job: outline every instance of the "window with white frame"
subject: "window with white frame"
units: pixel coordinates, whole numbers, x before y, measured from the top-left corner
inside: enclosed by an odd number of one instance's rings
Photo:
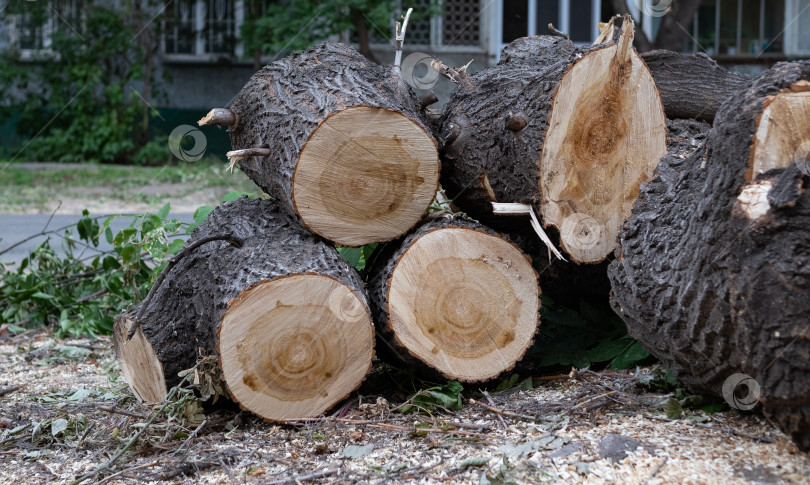
[[[782,55],[785,51],[785,24],[787,19],[786,4],[793,0],[776,0],[704,0],[695,14],[692,27],[692,35],[691,50],[704,52],[714,56],[758,56],[775,54]],[[810,0],[800,0],[809,6]],[[805,29],[810,28],[805,23]]]
[[[785,36],[786,40],[785,51],[787,55],[799,57],[810,57],[810,0],[789,0],[786,2],[785,17],[786,26],[785,29]]]
[[[527,36],[549,34],[548,23],[553,24],[555,28],[568,34],[574,43],[581,44],[592,42],[598,34],[597,25],[600,21],[601,9],[601,0],[499,0],[493,12],[491,50],[498,55],[505,45],[518,38]]]
[[[244,19],[244,6],[242,1],[214,0],[175,0],[167,10],[165,20],[164,53],[170,59],[228,56],[241,56],[242,45],[239,41],[239,30]]]
[[[52,2],[48,9],[41,12],[41,16],[30,13],[23,13],[11,16],[10,34],[9,43],[20,52],[20,56],[22,60],[30,59],[36,54],[42,55],[51,53],[52,38],[55,33],[76,33],[76,29],[81,28],[81,16],[77,0],[57,0]]]

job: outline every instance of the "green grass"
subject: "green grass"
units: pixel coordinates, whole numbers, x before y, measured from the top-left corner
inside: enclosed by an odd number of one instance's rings
[[[238,170],[231,174],[225,170],[226,164],[210,161],[203,161],[196,163],[182,163],[157,167],[102,165],[88,164],[83,166],[69,165],[64,168],[52,165],[34,169],[12,163],[0,172],[0,209],[14,212],[34,208],[42,208],[63,197],[96,201],[101,199],[160,205],[169,198],[184,197],[204,189],[215,188],[224,193],[234,190],[250,192],[258,191],[257,187]]]

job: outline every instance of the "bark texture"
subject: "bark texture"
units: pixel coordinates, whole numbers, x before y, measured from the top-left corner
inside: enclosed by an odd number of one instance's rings
[[[451,199],[471,216],[488,223],[493,222],[490,201],[530,203],[539,203],[538,164],[555,90],[576,56],[583,52],[566,39],[548,36],[520,38],[507,46],[498,65],[478,72],[469,77],[470,83],[460,83],[445,107],[440,123],[442,127],[438,137],[440,154],[442,161],[442,185]],[[516,132],[507,129],[509,117],[520,115],[528,122],[524,128]]]
[[[237,249],[224,241],[215,241],[201,246],[174,266],[141,316],[141,328],[163,366],[167,389],[179,383],[178,372],[195,366],[201,348],[204,355],[217,355],[217,331],[230,302],[239,297],[241,292],[265,281],[293,274],[316,274],[327,275],[350,287],[367,307],[367,302],[360,277],[333,248],[305,230],[289,215],[279,210],[273,201],[243,198],[221,205],[211,212],[207,220],[195,229],[187,245],[209,236],[227,234],[243,240],[243,247]],[[136,307],[130,313],[118,317],[117,322],[134,317],[140,307]]]
[[[440,374],[447,378],[473,382],[488,380],[513,367],[531,345],[539,320],[539,292],[536,276],[523,252],[503,235],[474,222],[441,218],[435,218],[424,222],[402,240],[389,244],[374,260],[368,278],[369,297],[377,331],[377,350],[381,357],[404,367],[413,373],[433,378]],[[468,339],[476,345],[464,353],[475,354],[464,356],[469,367],[478,366],[477,358],[488,359],[501,351],[511,360],[506,365],[476,371],[480,377],[471,379],[468,374],[450,372],[445,368],[429,365],[416,349],[408,346],[401,330],[397,331],[392,320],[397,309],[392,307],[392,282],[404,280],[395,280],[396,271],[403,271],[403,258],[424,238],[446,231],[459,229],[486,236],[490,240],[473,248],[474,257],[465,257],[460,246],[470,244],[469,240],[449,249],[460,257],[444,256],[430,263],[417,281],[407,282],[417,286],[433,302],[459,299],[450,315],[437,315],[435,319],[444,321],[456,341]],[[503,289],[509,285],[495,269],[481,270],[480,265],[503,266],[524,277],[511,281],[514,286],[521,286],[525,294],[514,309],[509,302],[516,296],[506,291],[500,301],[485,297],[485,292],[479,292],[484,287]],[[416,307],[416,326],[432,327],[431,317],[420,317],[418,297],[412,301],[404,301],[405,306]],[[503,258],[503,247],[486,246],[496,239],[507,246],[510,257]],[[432,353],[448,351],[452,355],[448,348],[442,346],[440,337],[436,340],[428,336],[436,345]],[[433,328],[421,328],[423,335],[433,334]],[[481,349],[494,342],[498,345],[498,349]],[[513,320],[520,320],[521,324],[510,327]],[[462,292],[468,292],[474,297],[468,298]],[[487,335],[478,341],[481,332]],[[444,329],[439,329],[435,334],[441,334]],[[510,322],[503,327],[502,321]]]
[[[718,113],[714,130],[708,133],[693,121],[670,124],[671,143],[668,155],[661,160],[654,178],[644,185],[631,217],[624,226],[616,260],[609,266],[614,308],[625,319],[631,334],[672,369],[678,379],[694,391],[723,395],[731,401],[727,380],[736,373],[748,374],[759,384],[762,409],[804,450],[810,449],[810,375],[810,234],[810,178],[791,160],[747,183],[753,137],[766,100],[801,80],[810,79],[810,61],[779,64],[756,80],[748,89],[728,100]]]
[[[696,119],[712,123],[720,106],[729,98],[750,85],[752,79],[744,74],[731,72],[720,66],[710,57],[704,53],[690,54],[683,54],[665,50],[656,50],[640,54],[650,70],[660,91],[667,117],[671,119]]]
[[[353,107],[369,107],[400,113],[427,133],[417,99],[396,68],[377,65],[345,44],[327,42],[289,56],[266,66],[253,75],[238,95],[230,108],[236,115],[237,123],[229,129],[233,150],[258,147],[271,150],[268,156],[245,158],[239,161],[240,168],[263,190],[276,199],[285,210],[292,214],[298,214],[293,191],[293,179],[300,154],[315,130],[331,115]]]

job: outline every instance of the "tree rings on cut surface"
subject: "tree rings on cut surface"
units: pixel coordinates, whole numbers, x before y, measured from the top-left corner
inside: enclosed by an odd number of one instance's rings
[[[438,186],[439,168],[437,145],[424,124],[421,104],[396,67],[375,64],[345,44],[327,42],[289,56],[267,65],[252,76],[237,96],[229,110],[236,121],[229,129],[234,157],[242,171],[309,230],[339,245],[356,247],[371,243],[393,240],[408,232],[427,212]]]
[[[421,218],[435,193],[438,168],[438,158],[434,141],[423,128],[401,114],[390,110],[360,106],[337,112],[328,117],[312,134],[303,149],[295,167],[292,195],[296,209],[306,227],[340,244],[352,246],[393,239],[401,235],[405,226],[412,226]]]
[[[200,357],[216,356],[228,394],[244,408],[268,420],[308,417],[322,413],[358,387],[371,367],[374,342],[374,329],[362,279],[335,248],[303,228],[271,200],[251,200],[244,197],[217,207],[194,231],[185,247],[190,248],[163,276],[162,283],[130,313],[117,316],[114,329],[114,344],[123,374],[139,401],[156,402],[164,399],[168,390],[182,382],[178,374],[195,366]],[[125,340],[136,316],[140,324],[130,341]]]
[[[472,224],[438,220],[422,226],[403,243],[396,253],[372,279],[371,285],[385,285],[385,289],[377,287],[373,290],[375,307],[378,313],[385,312],[378,323],[384,322],[388,343],[402,348],[400,354],[409,354],[449,378],[471,382],[488,380],[511,368],[531,343],[538,323],[539,291],[537,276],[528,260],[518,248],[495,233]]]
[[[374,333],[370,316],[364,304],[351,289],[333,278],[320,275],[294,275],[263,282],[243,292],[238,299],[233,300],[223,318],[219,333],[220,364],[230,393],[244,408],[266,419],[279,420],[320,414],[346,396],[347,391],[358,387],[369,370],[373,352]]]
[[[563,248],[578,262],[599,263],[615,249],[617,236],[623,223],[630,214],[639,192],[640,184],[651,177],[660,158],[666,154],[666,120],[657,87],[649,71],[632,48],[632,30],[623,33],[618,44],[590,51],[565,74],[557,89],[551,109],[550,124],[545,136],[540,164],[541,208],[544,224],[559,228]]]

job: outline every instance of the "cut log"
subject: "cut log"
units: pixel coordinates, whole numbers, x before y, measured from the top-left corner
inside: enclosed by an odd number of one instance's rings
[[[305,227],[331,241],[348,247],[394,239],[407,232],[424,215],[436,192],[439,167],[435,140],[428,133],[422,120],[419,101],[396,68],[379,66],[344,44],[325,43],[270,64],[251,77],[230,108],[237,122],[229,128],[233,150],[266,149],[270,154],[239,157],[239,166],[260,188],[275,198],[284,209],[297,216]]]
[[[336,250],[302,228],[293,218],[277,209],[272,201],[240,199],[216,208],[205,223],[196,228],[187,244],[222,233],[241,241],[241,249],[219,240],[204,244],[176,263],[142,313],[133,339],[125,340],[140,307],[115,319],[114,344],[124,377],[139,400],[149,402],[161,401],[169,388],[181,382],[177,372],[193,367],[200,356],[216,355],[229,395],[244,408],[263,418],[273,420],[311,416],[324,412],[359,386],[369,369],[373,355],[374,331],[361,279]]]
[[[531,344],[539,321],[539,289],[536,275],[529,261],[517,247],[498,234],[478,224],[446,219],[437,219],[424,223],[399,243],[391,243],[375,262],[369,277],[369,290],[380,342],[378,346],[381,356],[394,359],[416,371],[424,370],[425,365],[448,378],[468,382],[486,381],[513,367]]]
[[[745,74],[728,71],[707,55],[702,53],[686,54],[663,50],[656,50],[640,54],[641,59],[645,62],[651,73],[660,92],[666,115],[670,119],[678,118],[703,120],[712,123],[720,107],[727,99],[750,85],[752,79]]]
[[[569,40],[558,37],[538,37],[519,39],[506,47],[500,64],[469,77],[469,82],[461,83],[445,108],[439,140],[442,159],[442,184],[451,199],[470,215],[489,224],[498,225],[491,209],[491,202],[531,204],[542,217],[542,224],[559,230],[562,246],[576,262],[599,263],[616,248],[616,237],[636,198],[640,183],[650,177],[657,162],[666,151],[666,125],[660,98],[652,76],[632,48],[632,21],[626,21],[619,44],[575,48]]]
[[[671,368],[678,380],[694,391],[722,395],[733,406],[762,404],[762,411],[781,427],[804,451],[810,449],[810,305],[810,190],[810,172],[803,171],[810,145],[810,112],[805,104],[810,72],[810,61],[778,64],[721,107],[709,136],[677,135],[684,140],[670,147],[669,154],[660,163],[655,177],[644,187],[631,217],[624,227],[616,260],[609,266],[614,308],[626,321],[631,334]],[[741,388],[735,389],[735,374],[750,375],[760,388],[754,395]],[[739,396],[751,401],[738,402]]]

